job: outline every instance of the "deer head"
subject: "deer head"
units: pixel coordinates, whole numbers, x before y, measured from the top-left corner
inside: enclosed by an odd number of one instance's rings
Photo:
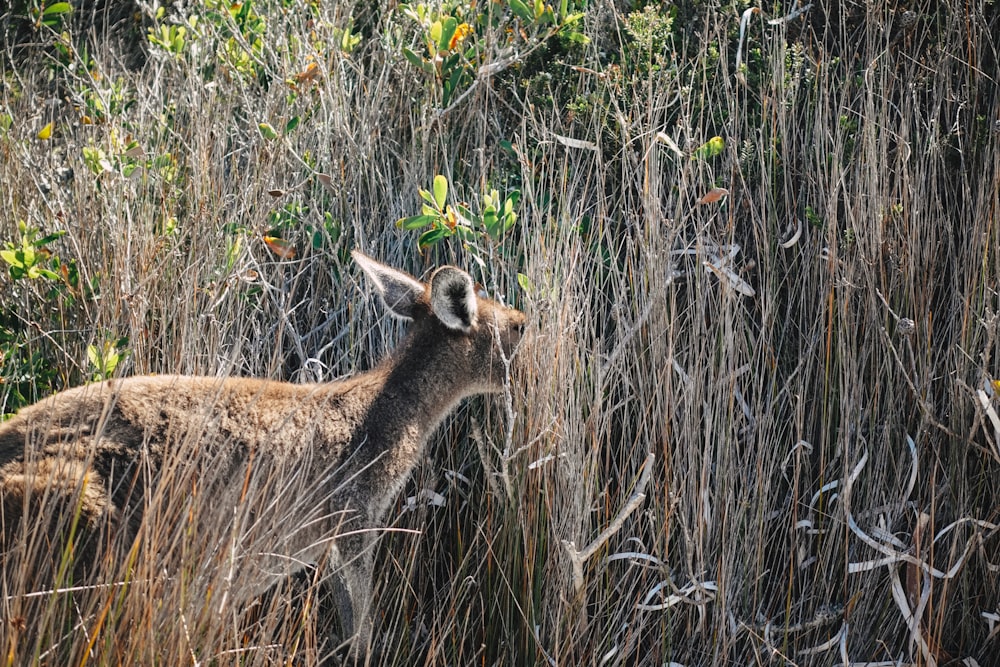
[[[469,274],[453,266],[444,266],[435,270],[426,284],[401,271],[386,266],[355,250],[351,255],[365,273],[389,310],[395,316],[413,322],[410,334],[400,347],[409,356],[426,359],[441,359],[460,397],[483,392],[494,392],[502,390],[510,360],[523,332],[525,317],[523,313],[487,298],[480,292]]]

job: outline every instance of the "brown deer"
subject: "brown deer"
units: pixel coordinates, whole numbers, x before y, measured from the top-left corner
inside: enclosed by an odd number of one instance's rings
[[[352,652],[359,655],[370,646],[373,543],[387,510],[422,455],[430,435],[464,397],[502,390],[526,320],[522,313],[479,295],[469,274],[450,265],[437,269],[426,284],[355,251],[352,255],[392,314],[412,322],[408,336],[375,369],[343,381],[322,384],[295,384],[255,379],[182,376],[131,377],[67,390],[24,409],[0,427],[0,510],[2,559],[42,533],[74,530],[75,569],[91,566],[110,536],[126,532],[125,546],[147,518],[142,511],[168,468],[198,467],[191,462],[207,455],[214,476],[198,486],[221,511],[245,501],[251,473],[261,471],[273,492],[294,496],[296,513],[305,508],[309,516],[274,515],[267,524],[282,553],[261,556],[260,570],[287,576],[309,563],[324,567],[340,581],[336,599],[345,636],[353,636]],[[257,525],[278,511],[265,501],[251,512]],[[76,517],[73,521],[54,515],[53,507]]]

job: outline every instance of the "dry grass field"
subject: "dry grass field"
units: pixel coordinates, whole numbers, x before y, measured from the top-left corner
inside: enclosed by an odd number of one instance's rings
[[[0,8],[0,416],[62,389],[105,378],[155,373],[253,376],[297,382],[334,379],[369,368],[394,346],[405,326],[385,315],[349,258],[353,247],[418,276],[453,263],[530,317],[509,394],[468,401],[433,439],[427,457],[394,505],[376,557],[374,665],[1000,665],[1000,6],[988,0],[780,2],[433,0],[426,3],[300,0],[72,0],[16,0]],[[0,650],[7,665],[313,665],[325,655],[323,627],[337,622],[322,584],[307,574],[247,609],[237,592],[255,587],[233,550],[235,519],[279,492],[264,481],[238,504],[218,503],[186,482],[190,466],[209,466],[194,447],[165,469],[136,543],[110,544],[97,576],[75,580],[66,548],[46,578],[36,564],[55,555],[41,531],[4,560],[0,591]],[[71,531],[72,515],[37,519]]]

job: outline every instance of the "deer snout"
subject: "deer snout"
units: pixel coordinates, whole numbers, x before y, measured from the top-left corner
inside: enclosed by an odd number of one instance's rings
[[[501,336],[501,343],[505,357],[511,358],[522,339],[526,324],[526,319],[523,313],[516,311],[510,311],[508,314],[508,319]]]

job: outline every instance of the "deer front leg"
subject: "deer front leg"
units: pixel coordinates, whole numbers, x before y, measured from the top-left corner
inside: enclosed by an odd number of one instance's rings
[[[359,664],[363,664],[371,649],[372,624],[370,616],[372,593],[372,581],[374,542],[369,531],[365,533],[345,536],[337,541],[337,553],[333,555],[331,566],[335,581],[334,592],[336,604],[340,617],[344,640],[340,647],[349,647],[350,658]]]

